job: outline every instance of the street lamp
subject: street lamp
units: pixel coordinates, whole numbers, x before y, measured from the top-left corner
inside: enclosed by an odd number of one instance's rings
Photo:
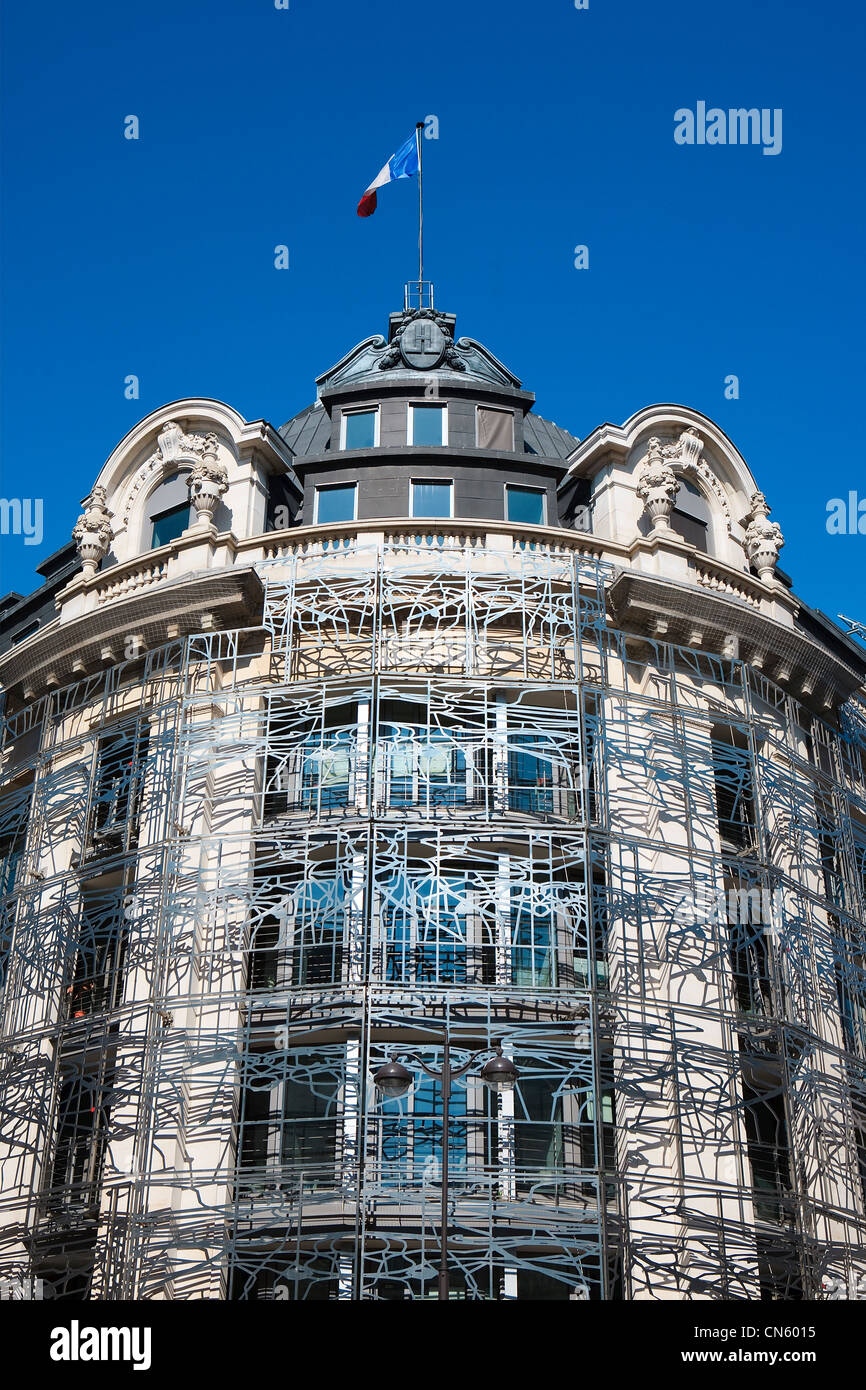
[[[448,1183],[449,1175],[448,1134],[450,1114],[450,1091],[452,1082],[469,1071],[484,1053],[476,1052],[461,1068],[452,1067],[450,1059],[450,1038],[447,1032],[444,1039],[442,1068],[438,1071],[431,1067],[416,1053],[402,1053],[427,1075],[439,1082],[442,1093],[443,1131],[442,1135],[440,1263],[438,1277],[438,1299],[447,1301],[449,1297],[448,1252]],[[519,1075],[518,1070],[511,1058],[505,1057],[500,1044],[480,1069],[480,1078],[493,1092],[504,1092],[513,1088]],[[388,1098],[398,1098],[407,1093],[413,1083],[413,1074],[393,1057],[376,1071],[373,1080],[378,1090]]]

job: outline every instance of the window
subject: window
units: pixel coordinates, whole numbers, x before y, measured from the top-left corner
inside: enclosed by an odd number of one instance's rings
[[[686,541],[705,553],[709,553],[709,529],[710,513],[708,505],[699,489],[685,479],[681,479],[670,520],[671,528]]]
[[[686,541],[704,553],[708,553],[708,531],[707,524],[674,508],[671,514],[670,524],[673,531],[678,534]]]
[[[718,822],[723,847],[741,850],[754,847],[756,835],[753,770],[745,735],[737,728],[721,726],[713,730],[711,747],[715,784]]]
[[[179,537],[188,527],[190,523],[190,504],[186,502],[153,517],[153,525],[151,545],[151,549],[168,544]]]
[[[126,851],[137,842],[139,812],[148,743],[148,728],[144,724],[119,726],[104,734],[99,741],[91,795],[89,830],[85,852],[89,857]]]
[[[354,520],[356,516],[356,504],[357,484],[352,483],[316,487],[315,523],[321,525]]]
[[[493,449],[503,451],[513,451],[514,445],[513,412],[505,410],[478,406],[477,411],[477,446],[482,449]]]
[[[337,1102],[342,1078],[337,1049],[328,1048],[319,1053],[288,1053],[287,1070],[283,1085],[282,1130],[279,1160],[281,1165],[288,1165],[311,1186],[330,1186],[333,1182],[333,1169],[337,1147]],[[322,1065],[330,1052],[333,1059],[330,1070]]]
[[[343,412],[343,441],[342,448],[347,449],[363,449],[376,447],[377,441],[377,431],[378,409],[364,411]]]
[[[431,518],[450,517],[453,513],[452,501],[453,485],[451,481],[440,482],[431,480],[413,480],[410,485],[411,495],[411,515],[415,518]]]
[[[447,444],[447,412],[443,405],[409,405],[409,444],[420,446],[441,446]]]
[[[443,1107],[440,1085],[432,1078],[420,1073],[407,1095],[397,1098],[385,1098],[380,1102],[381,1118],[383,1177],[388,1185],[439,1181],[443,1146]],[[467,1122],[468,1098],[465,1081],[456,1080],[449,1091],[448,1162],[451,1173],[466,1171],[469,1127]],[[441,1057],[431,1058],[433,1066],[441,1067]]]
[[[0,909],[0,990],[3,986],[13,938],[17,904],[12,896],[23,861],[32,793],[32,783],[14,793],[10,793],[4,800],[4,804],[0,810],[0,898],[8,899]]]
[[[520,1170],[532,1170],[518,1184],[518,1190],[525,1191],[538,1182],[542,1174],[554,1175],[565,1166],[565,1145],[563,1096],[565,1089],[561,1075],[552,1074],[542,1059],[527,1058],[522,1067],[519,1083],[514,1096],[514,1142],[516,1167]]]
[[[555,957],[551,950],[552,914],[537,916],[533,914],[531,904],[521,903],[512,917],[512,977],[513,983],[525,987],[548,987],[556,981],[551,976],[555,969]]]
[[[53,1211],[98,1205],[100,1185],[110,1112],[111,1083],[109,1078],[92,1066],[83,1071],[80,1061],[78,1066],[68,1065],[61,1072],[56,1106],[53,1161],[50,1166],[47,1205]]]
[[[79,1021],[92,1013],[116,1007],[121,990],[123,965],[126,946],[124,904],[125,888],[121,885],[105,890],[83,889],[75,957],[69,964],[65,994],[68,1018]]]
[[[294,919],[292,961],[292,982],[297,985],[313,985],[338,983],[342,977],[344,937],[347,892],[343,878],[335,876],[310,880],[299,886],[294,905]]]
[[[512,485],[506,485],[506,519],[511,522],[534,525],[545,525],[545,494],[543,489]]]
[[[314,1053],[291,1050],[283,1054],[247,1054],[247,1073],[241,1108],[238,1145],[246,1197],[256,1196],[278,1183],[306,1188],[333,1186],[338,1131],[337,1104],[345,1073],[345,1052],[341,1047],[324,1046]]]

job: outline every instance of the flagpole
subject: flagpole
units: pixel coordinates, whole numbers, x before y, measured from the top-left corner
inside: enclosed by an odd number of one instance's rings
[[[418,158],[419,215],[419,308],[423,307],[422,301],[423,287],[423,188],[422,165],[422,140],[421,133],[424,128],[424,123],[420,122],[416,124],[416,135]]]

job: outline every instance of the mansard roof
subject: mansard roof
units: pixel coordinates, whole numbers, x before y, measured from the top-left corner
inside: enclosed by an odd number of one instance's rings
[[[296,458],[319,455],[327,450],[331,431],[331,420],[321,401],[315,401],[282,425],[278,432]],[[531,412],[524,417],[523,431],[525,452],[549,459],[567,460],[580,443],[579,438],[555,423]]]

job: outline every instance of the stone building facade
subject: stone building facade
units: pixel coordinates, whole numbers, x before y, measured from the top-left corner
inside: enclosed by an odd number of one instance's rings
[[[428,307],[402,310],[317,380],[317,400],[279,430],[207,398],[176,401],[144,418],[113,450],[83,504],[70,545],[42,565],[44,588],[0,603],[0,678],[5,692],[0,813],[0,1277],[43,1279],[46,1296],[73,1299],[396,1299],[435,1297],[442,1252],[442,1157],[447,1152],[446,1255],[451,1297],[491,1299],[818,1299],[866,1276],[866,655],[801,598],[777,564],[784,540],[750,467],[717,424],[684,406],[656,405],[580,439],[534,413],[534,395],[478,341],[455,337],[455,318]],[[501,1049],[518,1070],[513,1089],[489,1089],[480,1070]],[[392,1060],[412,1072],[405,1095],[384,1095],[372,1077]],[[446,1139],[436,1069],[454,1067]]]

